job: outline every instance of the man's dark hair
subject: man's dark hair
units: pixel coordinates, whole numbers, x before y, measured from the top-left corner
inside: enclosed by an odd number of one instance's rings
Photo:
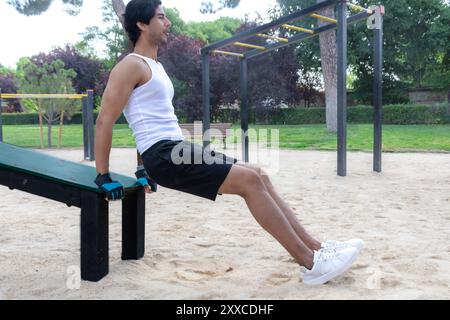
[[[156,8],[161,5],[161,0],[132,0],[127,4],[124,15],[125,26],[125,30],[126,30],[131,42],[135,45],[139,38],[141,31],[137,25],[138,21],[149,25],[151,19],[155,16]]]

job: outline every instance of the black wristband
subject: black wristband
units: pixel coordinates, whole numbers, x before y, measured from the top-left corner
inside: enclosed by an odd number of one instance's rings
[[[145,169],[141,169],[135,172],[135,176],[139,179],[140,178],[146,178],[148,179],[149,177]]]
[[[107,183],[111,183],[112,181],[112,180],[109,173],[105,173],[107,174],[98,174],[96,180],[95,178],[95,183],[99,186],[100,186]]]

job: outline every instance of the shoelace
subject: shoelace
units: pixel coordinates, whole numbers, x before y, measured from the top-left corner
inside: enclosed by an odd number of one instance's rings
[[[336,252],[339,247],[331,246],[326,246],[328,247],[323,247],[318,251],[325,252],[332,252],[336,253]]]
[[[325,242],[324,245],[326,245],[322,248],[326,249],[341,248],[345,248],[349,246],[347,243],[343,242],[333,241],[335,242]]]
[[[329,249],[321,250],[319,252],[319,258],[322,258],[324,260],[328,260],[337,258],[336,257],[336,250],[331,248],[327,248]]]

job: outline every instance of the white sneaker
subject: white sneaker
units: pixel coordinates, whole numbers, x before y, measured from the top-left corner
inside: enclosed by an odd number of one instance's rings
[[[364,241],[361,239],[353,239],[345,241],[327,240],[321,243],[321,248],[326,250],[328,249],[332,249],[339,250],[351,247],[355,248],[358,250],[358,254],[360,252],[364,245]]]
[[[314,264],[311,270],[305,269],[307,270],[301,272],[303,279],[303,283],[310,285],[318,285],[323,284],[332,279],[340,275],[346,271],[358,257],[358,252],[356,248],[350,247],[338,251],[336,250],[324,250],[314,251]]]

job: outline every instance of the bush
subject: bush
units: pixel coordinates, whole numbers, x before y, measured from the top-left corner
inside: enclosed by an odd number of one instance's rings
[[[450,105],[446,103],[433,106],[425,105],[387,105],[383,107],[383,124],[407,125],[422,124],[450,124]],[[265,113],[259,112],[255,112],[253,108],[250,113],[250,123],[274,125],[324,124],[326,120],[326,115],[325,108],[291,108],[287,109],[280,109],[270,110]],[[347,113],[348,123],[362,124],[365,123],[373,123],[373,106],[356,106],[347,108]],[[3,124],[8,125],[37,125],[39,122],[37,113],[12,113],[12,114],[2,114]],[[221,122],[225,122],[240,123],[240,110],[222,110],[214,121]],[[82,113],[76,113],[69,118],[65,118],[64,124],[82,124]],[[127,124],[126,120],[122,114],[116,124]],[[179,115],[180,124],[186,121],[183,117]],[[94,119],[98,117],[98,112],[94,111]]]
[[[383,108],[383,124],[409,125],[418,124],[450,124],[450,108],[449,104],[442,104],[433,106],[427,105],[411,105],[406,104],[402,105],[385,105]],[[326,112],[325,108],[291,108],[287,109],[281,109],[271,110],[263,114],[261,112],[255,113],[252,109],[251,116],[251,121],[257,124],[286,125],[309,124],[322,124],[326,123]],[[367,123],[373,123],[373,106],[356,106],[347,108],[347,119],[348,123],[362,124]]]
[[[450,124],[449,113],[449,105],[436,105],[438,106],[420,105],[409,106],[407,105],[390,105],[383,108],[383,122],[389,124]]]

